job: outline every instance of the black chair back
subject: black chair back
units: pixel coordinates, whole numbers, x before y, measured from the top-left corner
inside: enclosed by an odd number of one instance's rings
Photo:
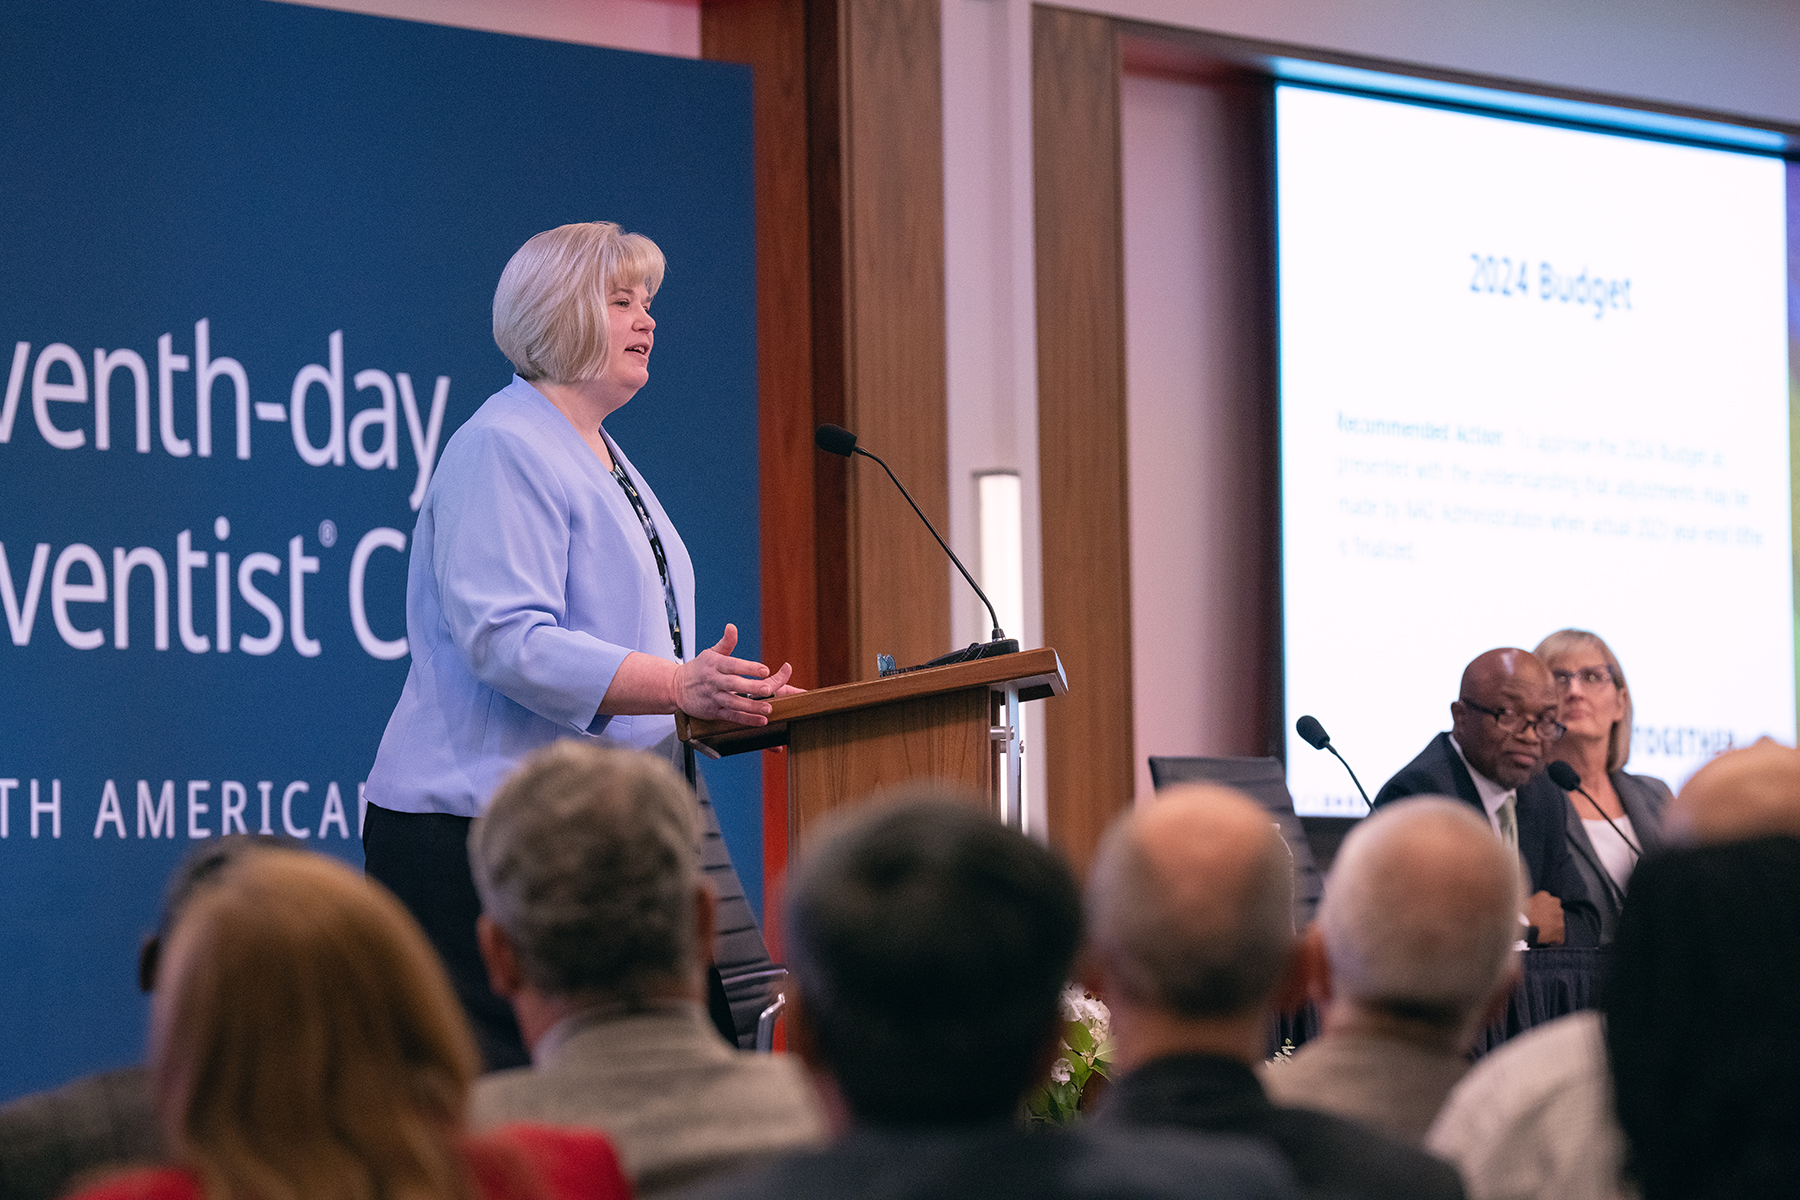
[[[1157,791],[1181,783],[1211,783],[1232,787],[1255,799],[1270,814],[1293,858],[1295,877],[1294,916],[1296,930],[1304,929],[1313,918],[1323,891],[1323,880],[1302,821],[1296,816],[1281,762],[1273,757],[1193,757],[1153,756],[1148,759],[1153,783]]]

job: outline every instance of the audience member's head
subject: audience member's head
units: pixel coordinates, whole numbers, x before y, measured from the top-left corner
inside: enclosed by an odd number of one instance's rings
[[[1473,1036],[1498,998],[1510,990],[1517,967],[1513,946],[1522,933],[1517,916],[1523,904],[1523,881],[1518,859],[1467,804],[1441,797],[1418,797],[1383,805],[1346,836],[1327,879],[1315,929],[1329,967],[1333,1002],[1345,1001],[1364,1011],[1416,1023],[1462,1040]]]
[[[1465,667],[1458,699],[1451,704],[1454,737],[1472,768],[1508,789],[1524,783],[1542,764],[1549,744],[1542,730],[1555,725],[1559,699],[1550,671],[1534,654],[1519,648],[1499,648],[1483,653]]]
[[[1672,834],[1680,840],[1715,843],[1769,835],[1800,836],[1800,752],[1765,737],[1748,747],[1724,753],[1700,768],[1689,780],[1671,806],[1666,820]]]
[[[926,790],[908,789],[841,818],[809,845],[789,884],[786,930],[788,957],[799,991],[792,1036],[810,1065],[828,1077],[858,1122],[885,1125],[945,1125],[1004,1119],[1049,1066],[1059,1026],[1058,1001],[1079,942],[1081,918],[1077,885],[1060,858],[969,805]]]
[[[161,949],[193,896],[210,884],[222,869],[245,853],[256,848],[301,849],[301,843],[294,839],[280,836],[238,834],[203,842],[186,856],[171,877],[166,888],[157,931],[145,939],[140,949],[138,964],[138,981],[141,992],[149,993],[154,989]]]
[[[254,1196],[261,1200],[343,1200],[380,1196],[458,1196],[468,1189],[454,1146],[470,1081],[479,1066],[475,1048],[444,970],[412,918],[390,894],[333,859],[288,851],[252,850],[219,870],[209,885],[191,899],[164,948],[152,1008],[152,1073],[165,1131],[176,1157],[197,1173],[208,1196]]]
[[[1152,1010],[1180,1020],[1202,1022],[1262,1014],[1292,965],[1292,861],[1266,812],[1240,792],[1220,786],[1192,785],[1166,790],[1152,803],[1116,820],[1097,853],[1087,893],[1091,948],[1123,1038],[1133,1010]]]
[[[697,851],[697,807],[691,791],[666,761],[647,753],[561,740],[532,754],[498,789],[487,811],[473,824],[468,842],[472,871],[483,908],[484,944],[492,967],[495,928],[525,982],[544,995],[636,1008],[659,998],[688,995],[698,988],[703,924],[710,928],[713,913],[702,881]]]
[[[1754,836],[1750,840],[1649,855],[1636,869],[1611,959],[1604,994],[1607,1044],[1615,1082],[1617,1113],[1628,1138],[1627,1170],[1638,1179],[1644,1199],[1790,1197],[1800,1176],[1800,841],[1790,836]]]

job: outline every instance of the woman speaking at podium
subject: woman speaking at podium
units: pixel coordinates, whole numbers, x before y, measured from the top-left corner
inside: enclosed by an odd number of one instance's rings
[[[730,657],[738,636],[733,625],[713,647],[693,654],[694,576],[688,552],[653,492],[601,424],[647,383],[656,324],[648,311],[664,275],[664,256],[653,242],[607,221],[567,225],[535,235],[514,254],[502,273],[492,308],[494,339],[517,375],[450,438],[423,500],[411,546],[406,598],[410,670],[368,779],[364,844],[368,874],[393,890],[418,918],[447,964],[490,1069],[527,1061],[511,1011],[489,988],[473,931],[479,909],[466,854],[467,829],[504,776],[529,750],[558,738],[585,738],[675,754],[673,712],[765,725],[770,698],[797,691],[786,684],[791,671]]]

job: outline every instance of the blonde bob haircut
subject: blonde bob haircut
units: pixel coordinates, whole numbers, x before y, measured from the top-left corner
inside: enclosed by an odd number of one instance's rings
[[[1556,670],[1556,661],[1575,651],[1590,648],[1597,651],[1605,661],[1623,701],[1623,714],[1613,725],[1609,734],[1606,768],[1609,773],[1621,770],[1629,759],[1634,708],[1625,675],[1616,657],[1602,638],[1592,632],[1570,628],[1557,631],[1544,638],[1533,652],[1549,669]]]
[[[293,850],[254,850],[224,868],[213,886],[189,904],[166,947],[151,1014],[151,1057],[155,1092],[165,1132],[177,1160],[197,1174],[207,1200],[470,1200],[475,1192],[459,1147],[468,1088],[479,1066],[475,1047],[444,970],[415,922],[392,895],[335,860]]]
[[[609,353],[606,301],[615,288],[643,286],[653,298],[663,279],[666,261],[660,249],[647,236],[625,232],[613,221],[567,224],[533,236],[515,252],[502,272],[493,303],[493,333],[496,344],[524,380],[567,384],[593,378],[603,370]]]

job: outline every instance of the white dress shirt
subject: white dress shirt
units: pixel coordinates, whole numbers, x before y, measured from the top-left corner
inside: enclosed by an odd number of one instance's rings
[[[1501,831],[1498,812],[1507,799],[1516,799],[1516,788],[1506,788],[1478,771],[1471,765],[1455,737],[1452,733],[1448,739],[1470,774],[1494,832],[1501,836]]]

